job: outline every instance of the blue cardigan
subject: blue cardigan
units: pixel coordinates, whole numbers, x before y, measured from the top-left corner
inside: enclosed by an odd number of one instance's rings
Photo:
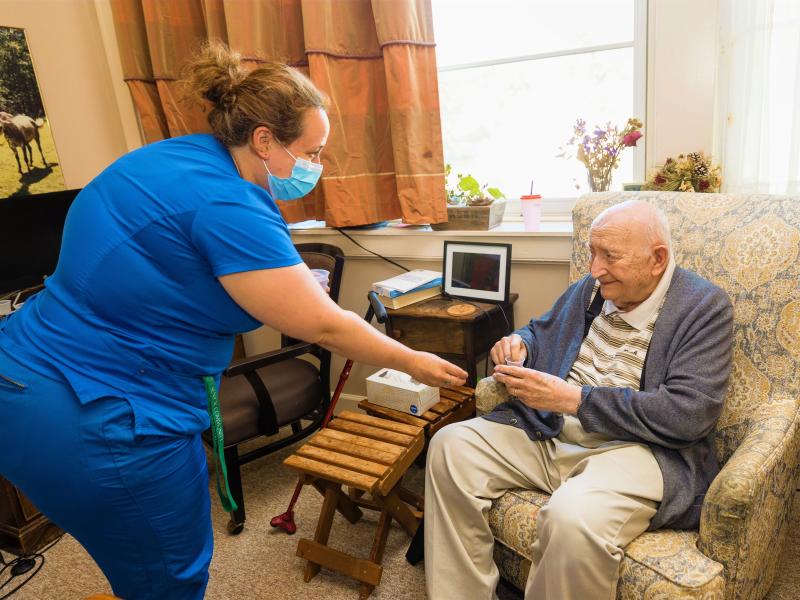
[[[733,310],[729,298],[723,290],[692,272],[677,267],[656,323],[645,364],[645,379],[640,389],[583,386],[577,417],[587,432],[603,434],[617,440],[645,443],[651,448],[663,474],[664,497],[650,525],[651,530],[663,528],[687,529],[697,528],[704,495],[719,469],[714,446],[714,427],[721,413],[732,363],[732,334]],[[568,287],[549,312],[517,331],[529,351],[525,366],[566,379],[583,341],[584,319],[595,281],[590,275]],[[554,413],[531,409],[520,403],[505,402],[484,417],[493,421],[522,428],[533,441],[557,437],[563,426],[563,417]]]

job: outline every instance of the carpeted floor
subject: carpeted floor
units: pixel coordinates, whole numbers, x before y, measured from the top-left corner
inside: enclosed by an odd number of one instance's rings
[[[224,528],[228,517],[222,511],[214,491],[213,514],[215,549],[207,595],[208,600],[240,600],[295,599],[354,600],[358,595],[358,586],[353,580],[323,571],[307,585],[302,578],[304,562],[294,555],[300,537],[312,538],[322,497],[312,488],[304,488],[296,509],[298,532],[293,537],[269,527],[269,518],[284,511],[296,481],[295,475],[279,465],[291,448],[246,465],[243,469],[247,515],[247,526],[239,536],[229,536]],[[71,536],[65,537],[46,552],[46,560],[42,568],[25,586],[11,597],[15,600],[81,600],[92,594],[111,592],[110,587],[93,561]],[[412,567],[403,558],[409,541],[406,534],[395,525],[390,533],[385,554],[382,581],[371,597],[378,599],[407,600],[425,598],[423,565]],[[800,497],[795,500],[792,534],[786,544],[778,578],[767,600],[797,600],[800,596],[800,509]],[[365,516],[358,524],[350,525],[337,513],[331,535],[331,545],[345,549],[362,548],[364,557],[368,554],[377,518],[377,513],[366,511]],[[406,486],[421,491],[424,473],[413,466],[406,478]],[[521,600],[522,594],[502,584],[498,592],[501,600]],[[0,588],[0,597],[16,584],[18,580],[7,587]]]

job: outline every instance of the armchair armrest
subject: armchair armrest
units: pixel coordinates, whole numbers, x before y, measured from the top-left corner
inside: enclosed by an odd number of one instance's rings
[[[312,352],[316,345],[308,343],[297,343],[280,349],[233,361],[223,373],[225,376],[230,377],[242,374],[295,357]]]
[[[477,415],[485,414],[492,411],[497,405],[508,400],[509,394],[504,384],[495,380],[493,376],[489,376],[482,379],[478,382],[475,390],[476,406]]]
[[[800,453],[800,398],[772,398],[757,408],[762,414],[751,422],[744,439],[710,486],[703,505],[698,542],[698,547],[704,554],[726,567],[726,598],[759,598],[766,594],[773,581],[788,520],[797,478]]]

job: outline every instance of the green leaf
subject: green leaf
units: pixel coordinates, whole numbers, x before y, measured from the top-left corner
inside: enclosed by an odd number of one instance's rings
[[[488,187],[487,191],[494,199],[505,198],[505,196],[498,188],[494,187]]]
[[[474,177],[467,175],[459,179],[458,187],[463,190],[473,195],[480,195],[480,185]]]

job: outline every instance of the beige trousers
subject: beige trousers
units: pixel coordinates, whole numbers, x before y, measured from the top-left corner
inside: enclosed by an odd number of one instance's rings
[[[494,540],[486,518],[493,500],[511,488],[537,488],[553,495],[537,517],[537,539],[530,550],[532,564],[525,591],[525,600],[613,600],[615,596],[624,546],[647,529],[663,493],[663,479],[656,461],[647,445],[600,441],[597,448],[587,448],[562,435],[560,439],[532,442],[521,429],[478,418],[445,427],[432,438],[427,459],[425,499],[425,565],[427,592],[431,600],[480,600],[493,598],[500,575],[492,557]]]

